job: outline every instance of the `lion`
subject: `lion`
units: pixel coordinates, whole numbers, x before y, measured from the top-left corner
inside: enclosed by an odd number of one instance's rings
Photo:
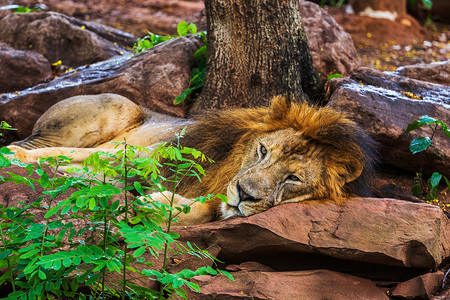
[[[49,109],[37,122],[30,137],[9,146],[15,153],[16,157],[24,161],[33,161],[39,158],[61,154],[74,158],[74,162],[80,162],[94,151],[114,151],[110,141],[121,141],[125,138],[128,143],[145,146],[169,140],[186,125],[187,129],[181,145],[199,150],[216,162],[204,166],[207,175],[200,182],[193,176],[180,183],[175,199],[176,203],[192,205],[190,213],[179,217],[179,225],[194,225],[236,216],[243,217],[259,213],[284,203],[310,201],[339,201],[352,196],[370,196],[368,182],[373,172],[376,144],[363,129],[342,112],[329,107],[312,106],[305,103],[293,103],[282,97],[275,97],[268,107],[233,109],[208,112],[201,116],[188,120],[165,116],[143,109],[124,97],[113,94],[78,96],[61,101]],[[208,201],[204,204],[194,203],[190,199],[209,194],[226,194],[228,203],[222,203],[218,200]],[[154,199],[163,201],[171,194],[165,191],[165,195],[155,193],[150,196]],[[162,175],[167,174],[168,170],[163,170]]]

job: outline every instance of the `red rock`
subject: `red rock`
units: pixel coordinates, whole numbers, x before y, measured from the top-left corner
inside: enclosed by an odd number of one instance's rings
[[[325,79],[329,74],[338,73],[344,76],[350,75],[360,67],[360,61],[351,37],[327,12],[316,4],[309,1],[300,0],[300,9],[301,21],[308,39],[308,44],[310,48],[314,66],[319,74],[320,72]]]
[[[0,42],[0,93],[18,91],[52,79],[53,75],[49,61],[39,54],[31,51],[16,50],[5,44]]]
[[[368,280],[348,275],[327,270],[315,270],[313,271],[273,272],[259,271],[240,271],[231,273],[235,280],[234,282],[224,276],[199,276],[194,278],[195,282],[200,286],[201,293],[189,292],[188,299],[196,300],[205,299],[272,299],[276,300],[281,299],[331,299],[335,300],[362,299],[388,299],[387,295],[382,291],[376,287],[374,283]]]
[[[91,25],[96,30],[90,31],[90,22],[81,23],[75,19],[55,12],[44,12],[40,13],[29,13],[23,14],[13,13],[8,15],[0,20],[0,41],[8,44],[12,47],[19,50],[34,51],[43,55],[51,64],[61,60],[64,65],[75,67],[100,61],[119,55],[127,51],[121,47],[98,34],[99,25]],[[114,29],[105,28],[104,30],[114,32]]]
[[[394,290],[391,295],[394,297],[398,297],[402,299],[414,299],[421,298],[419,299],[429,298],[438,291],[442,284],[442,281],[444,277],[444,273],[440,271],[433,273],[428,273],[414,278],[405,282],[399,283]]]
[[[431,82],[444,85],[450,85],[450,60],[428,64],[422,64],[403,66],[398,68],[394,73],[398,75],[403,76],[414,79]]]
[[[286,268],[289,264],[291,268],[299,267],[309,261],[283,261],[283,256],[287,259],[297,256],[301,260],[303,252],[305,257],[312,257],[308,253],[350,261],[339,267],[344,268],[352,261],[391,266],[418,268],[432,268],[441,263],[443,259],[450,256],[450,222],[438,207],[426,204],[420,204],[391,199],[353,198],[340,205],[318,201],[281,205],[262,213],[245,218],[238,218],[196,226],[175,229],[183,240],[207,247],[216,244],[222,249],[219,257],[228,262],[262,259],[270,266],[282,264]],[[270,257],[269,253],[277,253]]]
[[[441,150],[442,160],[434,154],[429,152],[424,152],[414,155],[409,151],[409,145],[412,140],[420,136],[431,136],[431,130],[428,125],[407,134],[405,132],[408,124],[425,114],[449,124],[450,120],[450,87],[381,72],[373,69],[361,68],[351,76],[351,79],[332,80],[332,84],[341,84],[330,98],[330,104],[334,107],[350,114],[376,141],[380,142],[380,157],[384,163],[414,172],[422,170],[424,174],[430,175],[436,171],[448,177],[450,176],[450,139],[442,132],[437,132],[433,138],[433,144]],[[422,99],[413,99],[414,94]]]

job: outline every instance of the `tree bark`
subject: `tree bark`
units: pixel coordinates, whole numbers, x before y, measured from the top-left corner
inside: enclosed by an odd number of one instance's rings
[[[195,114],[206,109],[236,107],[251,107],[267,105],[272,97],[278,95],[283,95],[292,99],[316,102],[320,99],[323,93],[323,84],[313,66],[305,33],[301,23],[298,0],[205,0],[208,38],[207,47],[207,69],[204,87],[191,112]]]

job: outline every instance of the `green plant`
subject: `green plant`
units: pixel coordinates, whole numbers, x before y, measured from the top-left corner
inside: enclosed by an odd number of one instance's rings
[[[161,299],[176,295],[186,299],[184,287],[198,291],[200,287],[188,280],[196,275],[211,274],[223,274],[231,278],[229,273],[209,267],[203,267],[196,270],[186,270],[173,274],[166,270],[169,250],[215,259],[206,252],[190,244],[182,245],[175,240],[179,237],[170,230],[179,213],[189,213],[190,207],[185,205],[180,207],[175,206],[173,195],[166,203],[151,200],[148,192],[163,192],[169,188],[175,194],[179,183],[187,176],[199,177],[205,173],[199,163],[209,160],[196,149],[181,147],[180,140],[185,130],[175,137],[176,143],[161,143],[154,149],[129,145],[125,142],[116,144],[124,148],[115,153],[97,152],[86,159],[80,167],[69,166],[70,159],[61,156],[39,160],[36,164],[25,164],[15,159],[9,159],[5,157],[12,153],[8,148],[0,148],[0,155],[11,164],[24,168],[26,176],[5,172],[9,177],[0,177],[0,183],[11,182],[27,184],[34,189],[39,186],[44,190],[41,196],[32,203],[9,207],[0,206],[0,266],[8,270],[0,279],[0,285],[9,282],[12,290],[7,299],[44,299],[66,297],[84,299],[104,299],[109,297]],[[148,277],[161,283],[158,291],[135,285],[130,280],[130,275]],[[118,284],[106,285],[106,277],[111,273],[122,273],[122,281]],[[154,257],[162,256],[163,268],[153,269],[146,253]],[[160,176],[160,167],[168,167],[174,172],[166,178]],[[67,176],[55,176],[61,167],[66,167]],[[77,190],[62,200],[57,197],[68,193],[69,189]],[[83,221],[85,226],[75,229],[74,221]],[[215,196],[209,195],[194,200],[204,202]],[[45,222],[35,222],[39,215]],[[48,171],[50,167],[56,170],[52,175]],[[138,196],[130,195],[132,189]],[[123,200],[116,199],[121,194]]]
[[[206,69],[206,53],[207,49],[206,42],[206,37],[204,34],[202,37],[204,40],[205,45],[200,48],[195,52],[194,56],[197,62],[197,67],[193,69],[190,81],[189,87],[183,91],[183,93],[178,96],[174,99],[174,103],[177,104],[187,100],[192,100],[198,96],[204,84]]]
[[[437,157],[442,158],[440,151],[442,151],[433,144],[433,138],[437,133],[442,131],[446,136],[450,138],[450,131],[447,124],[441,121],[423,114],[420,119],[414,121],[408,125],[406,132],[412,131],[424,126],[428,126],[432,131],[431,137],[425,136],[416,138],[411,141],[409,148],[413,155],[426,151],[428,151],[436,155]],[[414,180],[414,184],[412,190],[413,194],[418,197],[423,198],[428,201],[434,201],[438,195],[439,192],[438,187],[443,178],[450,190],[450,181],[445,176],[435,171],[425,184],[422,179],[422,172],[418,172]]]
[[[178,35],[164,36],[154,34],[150,32],[143,38],[139,38],[137,42],[133,47],[133,52],[138,53],[151,48],[161,43],[174,38],[188,35],[189,34],[197,34],[197,28],[195,24],[191,23],[189,25],[186,21],[182,21],[177,24],[177,31]]]
[[[431,10],[433,3],[433,1],[431,0],[421,0],[421,2],[426,9]],[[417,4],[417,0],[409,0],[410,4],[414,6],[418,5]]]
[[[14,13],[28,13],[38,11],[42,11],[42,9],[38,7],[36,7],[30,8],[18,5],[12,4],[10,5],[2,6],[1,5],[0,10],[8,10],[12,9]]]
[[[185,36],[189,34],[197,34],[203,42],[205,44],[194,53],[194,56],[198,65],[193,70],[191,75],[189,87],[174,99],[174,103],[178,104],[182,102],[191,100],[197,97],[204,83],[206,68],[206,31],[197,32],[197,28],[195,24],[191,23],[189,24],[182,20],[177,26],[177,31],[178,35],[164,36],[157,35],[149,32],[149,34],[143,38],[139,39],[133,48],[135,53],[141,52],[161,43],[176,37]]]
[[[1,121],[0,124],[0,130],[17,130],[13,128],[9,125],[9,124],[4,121]],[[0,137],[2,134],[3,133],[0,133]]]
[[[342,78],[343,76],[342,74],[338,73],[332,73],[334,74],[330,74],[327,78],[327,80],[330,80],[336,78]]]
[[[341,7],[347,2],[344,0],[320,0],[319,6],[324,7],[326,5],[328,5],[336,7]]]

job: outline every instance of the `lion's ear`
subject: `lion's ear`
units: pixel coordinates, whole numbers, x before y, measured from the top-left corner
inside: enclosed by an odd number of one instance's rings
[[[355,123],[341,116],[334,126],[326,126],[318,133],[316,137],[318,141],[329,146],[327,156],[327,165],[334,170],[332,173],[338,176],[339,180],[343,183],[349,183],[359,178],[364,171],[366,159],[362,145],[363,141],[362,131],[357,126]]]
[[[354,163],[350,165],[347,167],[347,171],[345,175],[343,177],[346,183],[349,183],[359,178],[361,175],[363,171],[364,167],[361,162],[354,160]]]
[[[269,115],[271,119],[276,120],[284,120],[291,106],[291,102],[286,97],[280,96],[275,96],[272,101],[269,110]]]

